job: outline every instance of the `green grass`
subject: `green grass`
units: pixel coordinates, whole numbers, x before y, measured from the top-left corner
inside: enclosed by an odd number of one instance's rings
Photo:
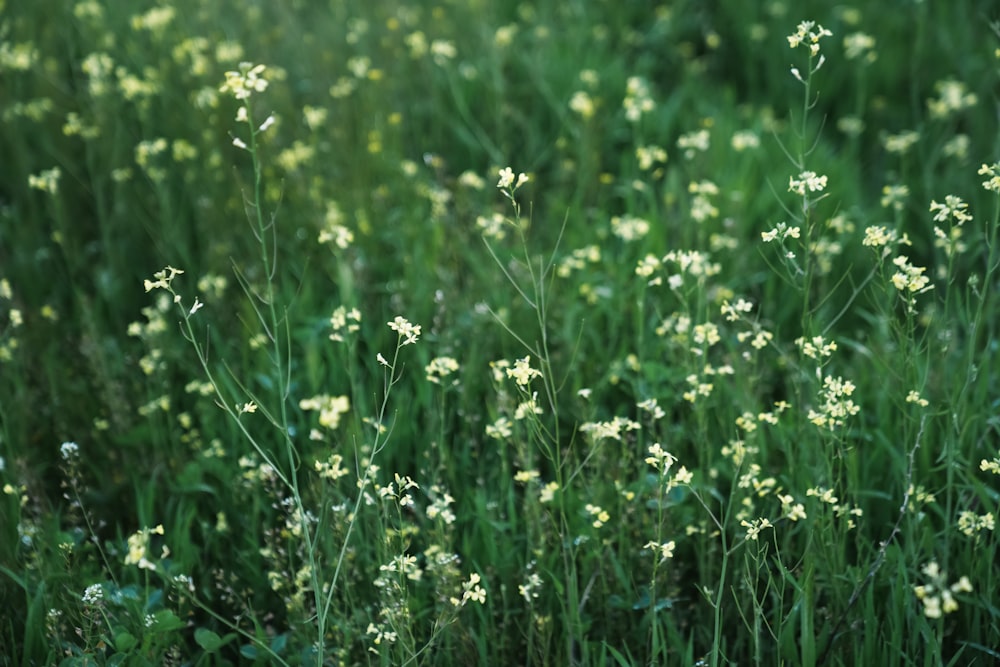
[[[0,665],[728,665],[990,665],[1000,656],[994,520],[1000,498],[998,201],[997,77],[1000,66],[1000,17],[991,3],[664,2],[289,2],[37,3],[0,3],[0,486]],[[238,97],[252,66],[263,84]],[[806,19],[803,45],[787,40]]]

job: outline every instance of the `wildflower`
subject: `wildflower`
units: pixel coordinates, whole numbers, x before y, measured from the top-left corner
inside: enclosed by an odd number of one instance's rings
[[[617,416],[611,420],[603,422],[589,422],[583,423],[580,427],[580,431],[588,434],[594,442],[606,439],[621,441],[622,433],[641,429],[641,425],[627,418]]]
[[[857,32],[846,36],[844,40],[844,54],[847,59],[851,60],[864,57],[866,62],[870,63],[876,59],[875,46],[876,41],[874,37],[865,33]]]
[[[810,408],[807,418],[816,426],[833,430],[843,426],[847,417],[855,415],[860,411],[860,407],[850,398],[855,388],[852,382],[847,381],[840,377],[825,376],[823,380],[823,386],[820,392],[822,402],[818,411]]]
[[[343,457],[339,454],[332,454],[327,461],[314,461],[314,468],[321,478],[327,479],[334,481],[347,475],[349,471],[343,465]]]
[[[952,79],[936,82],[935,87],[939,98],[927,100],[928,110],[933,118],[943,118],[953,113],[977,104],[978,100],[977,95],[967,91],[965,83]]]
[[[734,133],[731,139],[731,145],[734,150],[738,152],[742,152],[750,149],[754,149],[760,147],[760,140],[757,134],[749,130],[742,130]]]
[[[727,321],[737,321],[740,317],[740,313],[748,313],[752,311],[753,307],[752,303],[740,297],[736,304],[731,304],[728,299],[724,301],[720,309],[722,314],[725,315]]]
[[[558,482],[553,481],[546,484],[542,489],[539,496],[539,502],[546,504],[552,502],[555,496],[555,494],[560,488]]]
[[[60,447],[60,452],[63,459],[67,461],[75,460],[79,454],[79,446],[74,442],[64,442]]]
[[[431,504],[427,507],[426,514],[429,519],[441,519],[445,524],[450,525],[454,523],[457,518],[450,506],[454,504],[455,500],[453,497],[438,486],[435,485],[431,487],[430,493],[432,500]]]
[[[276,117],[272,112],[258,128],[258,132],[263,132],[270,128],[276,121]],[[240,108],[245,108],[244,106]]]
[[[782,512],[783,516],[794,522],[803,519],[807,517],[803,503],[795,503],[794,497],[790,495],[778,495],[778,498],[782,505]]]
[[[266,68],[263,64],[254,65],[250,63],[244,62],[239,64],[239,71],[225,71],[226,82],[220,87],[219,92],[231,92],[237,100],[244,100],[250,98],[253,93],[265,91],[269,83],[262,76]]]
[[[989,472],[993,474],[1000,475],[1000,457],[996,457],[992,460],[982,459],[980,463],[980,469],[984,472]]]
[[[959,515],[957,526],[960,532],[970,537],[975,536],[978,542],[980,532],[984,530],[993,532],[995,528],[995,521],[994,516],[991,512],[981,515],[977,515],[973,512],[969,511],[962,511]]]
[[[519,585],[518,590],[519,595],[525,599],[530,604],[535,599],[539,598],[539,590],[543,584],[541,578],[536,572],[531,572],[524,584]]]
[[[982,183],[982,187],[989,191],[1000,193],[1000,163],[995,163],[992,165],[983,164],[977,173],[980,175],[985,175],[990,178]]]
[[[651,96],[648,83],[641,77],[633,76],[628,78],[626,85],[626,94],[623,102],[626,118],[629,122],[637,122],[643,114],[651,111],[656,107]]]
[[[718,327],[712,323],[696,324],[692,331],[693,335],[692,338],[693,342],[699,345],[706,344],[710,347],[713,346],[721,341],[721,337],[718,332]]]
[[[585,119],[591,118],[595,112],[595,103],[589,94],[584,91],[576,91],[570,99],[569,105],[570,109]]]
[[[59,181],[61,177],[61,170],[58,166],[45,170],[36,175],[29,175],[28,182],[29,187],[35,189],[52,194],[57,194],[59,186]]]
[[[143,281],[144,288],[147,293],[154,289],[165,289],[170,291],[170,284],[174,277],[185,272],[182,270],[168,266],[154,274],[155,281],[151,281],[147,279]]]
[[[522,484],[526,484],[540,478],[540,473],[536,470],[527,470],[525,471],[518,471],[514,476],[515,481]]]
[[[509,438],[512,434],[512,423],[507,417],[501,417],[495,423],[486,425],[485,432],[488,437],[499,440]]]
[[[807,190],[810,192],[821,192],[827,187],[827,177],[819,175],[812,171],[803,171],[798,176],[798,178],[790,177],[788,190],[801,196],[805,196]]]
[[[533,378],[543,376],[541,371],[530,367],[530,357],[528,356],[516,361],[514,367],[506,369],[506,374],[508,378],[514,378],[517,385],[523,387],[528,386]]]
[[[883,226],[869,226],[866,230],[862,245],[872,247],[879,247],[884,246],[891,242],[895,236],[895,230],[889,231]]]
[[[375,647],[379,646],[384,642],[390,644],[395,643],[398,637],[397,633],[390,630],[384,630],[378,627],[374,623],[370,623],[366,631],[366,635],[374,635],[373,641],[374,647],[369,647],[369,651],[377,655],[380,653]]]
[[[927,270],[923,267],[917,267],[910,264],[906,256],[899,256],[893,259],[893,264],[900,269],[891,277],[891,281],[898,291],[908,291],[911,293],[921,293],[933,288],[929,283],[929,278],[923,273]]]
[[[894,134],[885,135],[882,139],[882,143],[888,153],[903,155],[907,153],[913,145],[919,141],[920,136],[918,132],[909,130]]]
[[[97,605],[103,598],[103,587],[99,584],[94,584],[87,587],[84,592],[81,599],[84,604],[90,606]]]
[[[175,15],[175,8],[168,6],[151,8],[146,14],[133,16],[131,20],[131,25],[134,30],[139,30],[144,29],[156,33],[161,32],[173,19]]]
[[[430,51],[435,64],[442,66],[456,57],[457,51],[453,43],[445,40],[433,40],[430,46]]]
[[[162,525],[157,525],[154,529],[144,528],[132,535],[128,539],[128,553],[124,560],[125,565],[137,565],[140,569],[156,570],[156,565],[147,559],[150,535],[153,534],[164,535],[164,529]],[[161,557],[165,557],[169,554],[169,550],[164,545]]]
[[[637,147],[635,152],[638,162],[640,170],[647,171],[652,168],[655,163],[665,163],[668,158],[667,151],[658,146],[652,145],[648,146],[641,146]]]
[[[831,356],[833,352],[837,350],[837,345],[835,341],[831,341],[827,342],[822,336],[815,336],[808,340],[803,337],[796,339],[795,343],[806,356],[814,359],[818,359]]]
[[[654,443],[647,450],[650,455],[643,461],[659,471],[661,475],[665,476],[677,459],[671,454],[665,451],[659,443]]]
[[[528,176],[523,173],[518,174],[516,184],[513,171],[509,166],[499,171],[500,178],[496,186],[502,190],[507,190],[511,192],[515,191],[529,180]]]
[[[935,213],[933,220],[937,222],[942,222],[947,221],[949,217],[953,218],[956,224],[960,225],[973,219],[966,211],[968,204],[958,197],[953,195],[947,195],[944,204],[939,203],[933,200],[930,205],[930,212]]]
[[[696,152],[703,152],[707,151],[710,145],[710,135],[707,129],[703,129],[682,135],[677,142],[678,148],[684,149],[684,157],[689,160],[693,158]]]
[[[801,230],[799,226],[790,227],[784,222],[780,222],[770,231],[761,233],[762,241],[768,243],[776,240],[782,242],[787,238],[791,238],[796,239],[800,238]]]
[[[534,392],[531,398],[518,404],[514,413],[514,419],[518,421],[523,420],[530,414],[535,415],[543,414],[542,408],[537,403],[537,392]]]
[[[442,380],[446,377],[459,370],[459,364],[455,359],[446,356],[444,357],[438,357],[432,360],[425,368],[425,372],[427,380],[436,384],[442,384]]]
[[[457,607],[463,606],[470,600],[483,604],[485,603],[486,591],[479,585],[481,581],[480,575],[476,573],[472,573],[468,581],[462,584],[463,594],[461,599],[455,598],[451,598],[451,603]]]
[[[350,410],[350,399],[346,396],[333,396],[323,394],[300,400],[299,409],[306,411],[319,411],[319,425],[330,430],[334,430],[338,428],[341,417]]]
[[[849,115],[838,119],[836,126],[839,131],[850,137],[857,137],[864,131],[865,127],[864,121],[856,116]]]
[[[351,333],[358,331],[360,327],[361,315],[360,311],[356,308],[347,309],[343,306],[339,306],[332,314],[330,320],[330,324],[333,331],[329,336],[330,340],[340,342],[344,342],[344,332]]]
[[[485,186],[485,182],[483,178],[475,172],[468,170],[461,173],[456,181],[464,187],[476,190],[483,190]]]
[[[592,526],[595,528],[600,528],[610,520],[610,514],[599,506],[591,504],[587,504],[585,507],[585,511],[593,517]]]
[[[649,541],[644,545],[643,549],[649,549],[655,553],[659,553],[661,563],[669,559],[673,558],[674,552],[676,545],[674,541],[670,541],[662,543],[658,543],[654,541]]]
[[[664,410],[658,405],[657,399],[651,398],[637,404],[638,407],[650,414],[653,420],[657,420],[663,418],[666,414]]]
[[[770,521],[766,518],[762,518],[758,519],[755,519],[752,523],[745,520],[742,520],[740,525],[747,528],[746,538],[752,541],[757,541],[762,530],[773,527]]]
[[[611,228],[614,235],[625,241],[631,241],[639,239],[647,235],[650,228],[650,223],[643,219],[631,216],[620,217],[616,216],[611,219]]]
[[[421,333],[421,326],[412,324],[407,320],[400,316],[396,316],[393,321],[387,323],[390,328],[398,333],[400,339],[404,339],[401,345],[406,345],[416,343]]]
[[[922,603],[925,616],[932,619],[940,618],[944,614],[956,612],[959,606],[953,594],[962,593],[969,593],[973,591],[972,585],[967,576],[962,576],[957,582],[948,586],[946,574],[940,570],[940,566],[932,560],[920,570],[928,580],[927,584],[913,586],[914,594]]]

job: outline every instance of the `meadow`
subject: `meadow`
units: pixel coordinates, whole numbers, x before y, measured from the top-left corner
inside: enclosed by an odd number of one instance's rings
[[[1000,8],[987,1],[589,0],[308,0],[217,2],[211,0],[0,2],[0,666],[450,665],[990,665],[1000,663],[1000,574],[995,520],[1000,500],[1000,132]]]

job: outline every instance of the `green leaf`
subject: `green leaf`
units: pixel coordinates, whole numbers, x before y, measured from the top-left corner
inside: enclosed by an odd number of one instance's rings
[[[151,627],[155,632],[168,632],[180,629],[184,627],[184,622],[173,612],[169,610],[162,610],[154,614],[154,622]]]
[[[242,657],[252,660],[256,660],[258,656],[258,652],[256,647],[252,644],[244,644],[240,649],[240,653]]]
[[[632,667],[632,663],[620,652],[605,642],[603,644],[603,648],[608,651],[620,667]]]
[[[117,651],[121,652],[125,652],[129,651],[136,646],[138,642],[135,636],[126,631],[121,631],[114,636],[114,646]]]
[[[284,651],[286,645],[288,636],[286,632],[285,634],[276,635],[272,641],[270,648],[275,654],[279,654]]]
[[[224,644],[223,639],[215,632],[205,628],[197,628],[194,634],[195,641],[205,651],[211,653],[220,649]]]

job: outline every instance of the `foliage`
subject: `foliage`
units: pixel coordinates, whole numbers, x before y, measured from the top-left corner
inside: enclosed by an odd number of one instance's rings
[[[0,155],[0,588],[0,665],[794,664],[993,664],[1000,641],[994,521],[1000,496],[998,297],[1000,158],[994,104],[1000,49],[997,9],[990,3],[663,2],[305,2],[20,3],[0,2]]]

